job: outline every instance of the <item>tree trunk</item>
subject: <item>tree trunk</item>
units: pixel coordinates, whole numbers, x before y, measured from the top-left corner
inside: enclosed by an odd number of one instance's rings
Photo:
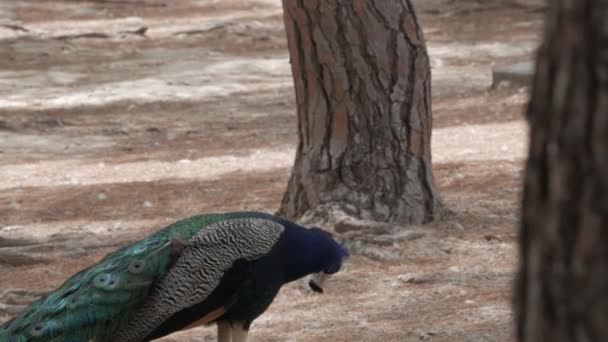
[[[527,114],[531,130],[531,143],[525,177],[520,238],[520,266],[516,288],[517,330],[518,340],[522,342],[608,341],[608,19],[608,0],[553,0],[550,5],[546,26],[545,41],[539,52],[532,97]]]
[[[421,223],[430,221],[438,214],[439,202],[431,167],[431,121],[430,66],[422,34],[410,0],[283,0],[284,15],[296,92],[299,138],[295,163],[280,211],[283,216],[298,218],[311,209],[335,206],[346,213],[361,218],[382,221],[408,223]]]

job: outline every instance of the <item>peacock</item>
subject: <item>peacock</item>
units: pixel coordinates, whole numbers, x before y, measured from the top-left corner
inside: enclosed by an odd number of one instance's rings
[[[20,314],[0,327],[0,342],[83,342],[96,341],[128,342],[153,340],[177,331],[208,324],[217,323],[218,342],[246,342],[251,323],[269,307],[282,285],[311,274],[333,274],[339,271],[348,253],[329,233],[319,228],[307,228],[294,222],[269,214],[258,212],[233,212],[198,215],[176,222],[141,240],[110,253],[97,263],[75,274],[59,287],[23,310]],[[310,283],[312,290],[321,291],[320,284]]]

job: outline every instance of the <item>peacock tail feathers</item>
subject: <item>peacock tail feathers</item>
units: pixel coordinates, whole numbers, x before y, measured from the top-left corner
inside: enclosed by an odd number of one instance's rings
[[[174,223],[143,239],[109,254],[97,263],[81,271],[70,278],[58,288],[32,304],[14,319],[0,326],[0,341],[17,342],[34,342],[43,341],[66,342],[111,341],[109,334],[127,323],[129,314],[133,308],[141,304],[157,281],[165,276],[170,268],[180,245],[186,243],[199,231],[210,224],[230,218],[255,216],[272,219],[271,215],[243,212],[227,214],[209,214],[193,217]]]

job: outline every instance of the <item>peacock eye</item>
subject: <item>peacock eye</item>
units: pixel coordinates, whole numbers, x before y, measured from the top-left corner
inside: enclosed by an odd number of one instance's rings
[[[93,285],[98,288],[102,288],[105,287],[112,278],[109,274],[102,274],[100,275],[94,279]]]
[[[31,332],[33,336],[38,337],[42,336],[43,334],[44,328],[44,324],[42,323],[36,323],[33,327]]]
[[[68,302],[68,307],[69,309],[73,309],[77,307],[78,307],[79,302],[79,298],[75,296],[71,298],[70,298]]]
[[[138,274],[142,272],[143,272],[145,264],[143,260],[134,260],[129,266],[129,271],[134,274]]]

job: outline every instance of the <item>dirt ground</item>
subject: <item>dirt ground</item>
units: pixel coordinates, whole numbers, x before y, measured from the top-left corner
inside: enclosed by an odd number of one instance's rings
[[[18,0],[0,30],[0,321],[7,320],[24,301],[15,294],[43,291],[57,285],[77,270],[92,263],[117,246],[155,230],[168,223],[201,212],[253,209],[274,212],[280,203],[293,160],[297,136],[294,97],[279,0],[144,0],[138,1]],[[532,60],[542,25],[542,10],[524,5],[506,5],[504,1],[419,1],[419,14],[427,42],[433,70],[433,160],[436,179],[449,213],[445,219],[427,226],[390,227],[381,231],[359,231],[348,243],[354,254],[343,271],[329,281],[324,295],[312,294],[296,283],[285,287],[267,313],[253,324],[252,341],[512,341],[511,288],[516,260],[517,213],[523,163],[526,151],[527,130],[523,115],[528,89],[511,83],[490,90],[492,66]],[[215,329],[207,326],[171,336],[165,341],[215,341]]]

